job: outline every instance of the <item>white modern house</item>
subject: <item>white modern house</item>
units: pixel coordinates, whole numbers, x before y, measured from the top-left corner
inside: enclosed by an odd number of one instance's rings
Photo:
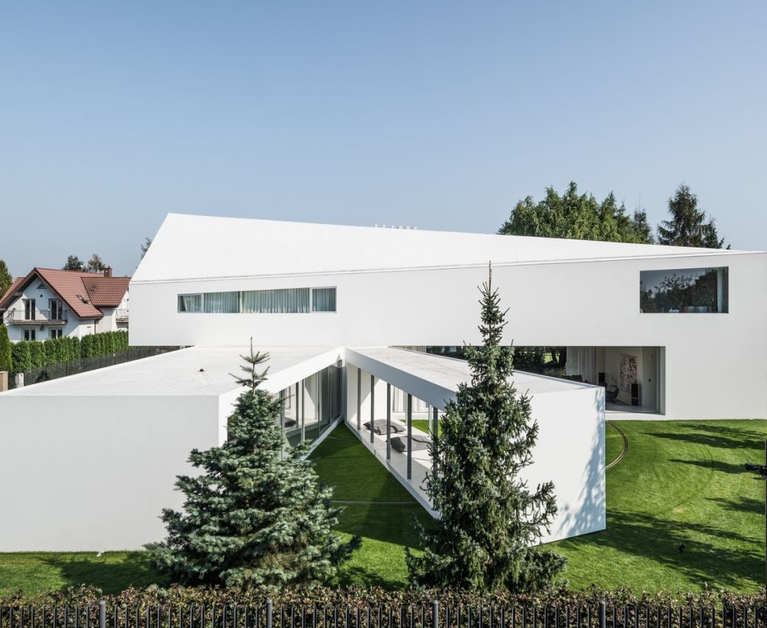
[[[9,338],[13,343],[22,340],[43,340],[61,337],[82,337],[90,334],[127,329],[129,320],[129,289],[130,277],[113,277],[111,267],[100,273],[40,268],[34,268],[25,276],[17,278],[6,293],[0,297],[0,321],[7,326]]]
[[[528,394],[541,432],[527,480],[554,482],[559,512],[547,540],[564,538],[605,528],[604,440],[606,391],[617,391],[607,408],[615,412],[640,411],[659,418],[755,418],[767,415],[767,328],[767,254],[504,236],[336,226],[169,214],[131,281],[131,343],[139,345],[182,345],[188,349],[0,394],[0,474],[7,477],[24,462],[25,449],[6,444],[34,440],[41,464],[28,473],[27,485],[2,484],[0,497],[6,503],[27,503],[19,517],[0,519],[0,550],[89,550],[135,548],[164,536],[159,509],[180,506],[181,496],[173,490],[174,476],[188,472],[188,451],[223,443],[230,406],[240,392],[232,378],[249,343],[271,355],[267,389],[285,400],[280,423],[288,440],[320,441],[338,421],[344,421],[426,509],[430,507],[421,487],[429,466],[427,434],[413,425],[412,418],[435,420],[469,373],[464,362],[405,348],[479,343],[479,287],[492,261],[493,281],[508,312],[507,341],[518,346],[568,346],[568,380],[516,372],[513,385]],[[67,508],[73,489],[81,496],[78,509]]]

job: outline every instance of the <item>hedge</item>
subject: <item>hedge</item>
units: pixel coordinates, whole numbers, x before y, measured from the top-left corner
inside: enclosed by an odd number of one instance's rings
[[[651,594],[644,592],[636,593],[629,589],[605,590],[594,588],[587,591],[576,592],[564,587],[528,594],[511,594],[504,590],[491,595],[482,595],[474,592],[446,589],[441,590],[413,589],[391,591],[378,587],[364,587],[355,585],[335,587],[320,586],[309,589],[284,588],[279,590],[263,588],[238,589],[172,586],[165,588],[154,585],[141,589],[130,588],[116,595],[105,595],[96,587],[82,585],[64,591],[40,593],[33,596],[25,596],[21,591],[6,597],[0,596],[0,607],[30,605],[38,609],[59,605],[83,606],[97,605],[100,600],[105,600],[108,606],[144,608],[170,605],[188,607],[204,605],[209,607],[262,605],[267,598],[273,599],[275,606],[337,606],[354,609],[374,605],[391,606],[410,605],[430,607],[433,600],[438,600],[442,606],[485,607],[508,607],[522,605],[528,608],[595,608],[602,600],[612,609],[631,607],[646,609],[704,609],[707,613],[714,609],[764,606],[764,594],[741,594],[707,588],[698,593],[670,592]],[[669,614],[667,627],[680,628],[681,612],[675,617]]]
[[[107,332],[85,336],[81,339],[76,337],[63,337],[42,341],[20,341],[14,344],[11,349],[11,358],[12,370],[20,372],[51,365],[69,362],[84,358],[128,351],[128,331],[122,331]]]

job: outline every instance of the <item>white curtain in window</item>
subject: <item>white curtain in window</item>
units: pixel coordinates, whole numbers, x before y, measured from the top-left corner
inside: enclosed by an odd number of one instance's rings
[[[239,292],[215,292],[213,293],[205,293],[204,306],[205,313],[237,313],[239,309]]]
[[[179,312],[202,312],[202,295],[197,294],[195,295],[179,295],[178,300],[178,306]]]
[[[312,290],[312,310],[316,312],[336,312],[336,288],[316,288]]]
[[[309,312],[309,306],[310,292],[308,288],[299,288],[295,289],[286,289],[251,291],[243,292],[242,305],[242,311],[248,313],[304,313]]]

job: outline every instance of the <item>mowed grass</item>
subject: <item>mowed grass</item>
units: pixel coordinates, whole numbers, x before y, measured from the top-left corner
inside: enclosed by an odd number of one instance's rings
[[[764,481],[743,469],[744,462],[763,462],[767,421],[630,421],[608,424],[606,431],[606,462],[618,458],[624,443],[615,426],[624,431],[629,441],[628,455],[606,473],[608,528],[604,531],[550,545],[568,558],[567,577],[572,588],[585,589],[592,584],[609,589],[627,585],[637,591],[699,591],[707,585],[750,593],[763,587],[764,551]],[[337,582],[400,588],[408,582],[403,548],[419,546],[412,520],[431,521],[427,514],[345,426],[341,425],[317,448],[312,457],[322,481],[335,487],[334,499],[345,508],[337,528],[344,535],[360,534],[363,546],[343,568]],[[144,552],[114,552],[98,557],[92,553],[32,553],[0,554],[0,596],[22,589],[31,594],[46,589],[62,589],[82,583],[98,586],[110,594],[131,585],[166,584],[151,568]]]
[[[428,525],[432,519],[400,483],[367,449],[345,425],[341,425],[311,454],[322,482],[335,488],[333,497],[344,509],[339,521],[338,530],[348,536],[356,534],[362,538],[362,546],[342,568],[338,583],[345,584],[379,585],[389,588],[403,588],[407,583],[404,547],[418,548],[418,540],[414,525],[415,518]]]
[[[609,589],[624,585],[638,591],[698,591],[707,586],[753,593],[763,587],[765,551],[764,540],[764,481],[743,468],[745,462],[763,463],[767,421],[739,421],[623,421],[614,423],[627,435],[629,447],[625,458],[607,472],[607,527],[605,531],[553,544],[553,548],[568,557],[568,577],[572,588],[583,589],[592,583]],[[606,436],[607,460],[615,459],[622,446],[618,433],[608,424]]]

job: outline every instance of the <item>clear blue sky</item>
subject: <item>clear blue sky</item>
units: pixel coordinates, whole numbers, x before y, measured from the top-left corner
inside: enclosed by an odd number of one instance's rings
[[[547,185],[563,191],[571,179],[600,200],[611,191],[632,210],[641,203],[653,225],[667,217],[666,203],[680,182],[687,182],[732,248],[767,250],[767,1],[577,2],[324,1],[164,2],[3,2],[0,7],[0,257],[17,276],[36,266],[60,267],[70,253],[86,259],[95,251],[121,275],[134,272],[145,236],[153,236],[167,212],[207,214],[362,225],[397,224],[452,231],[495,232],[521,197],[541,198]]]

